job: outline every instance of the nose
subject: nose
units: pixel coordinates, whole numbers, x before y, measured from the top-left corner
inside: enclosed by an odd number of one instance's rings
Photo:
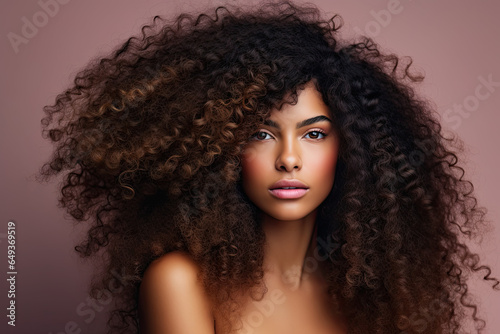
[[[277,170],[290,172],[295,169],[300,170],[302,166],[301,151],[299,144],[295,140],[291,139],[284,139],[280,145],[278,145],[278,150],[277,157],[275,165]]]

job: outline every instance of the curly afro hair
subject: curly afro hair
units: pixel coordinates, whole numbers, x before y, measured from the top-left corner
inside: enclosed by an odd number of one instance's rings
[[[317,8],[280,2],[249,10],[220,7],[208,14],[179,16],[173,22],[155,16],[151,25],[143,26],[141,37],[131,37],[108,57],[91,61],[74,79],[74,85],[56,97],[54,105],[44,107],[43,134],[55,144],[54,156],[39,171],[45,179],[63,173],[60,203],[75,219],[88,225],[86,236],[75,248],[82,256],[101,260],[100,273],[92,283],[91,294],[95,299],[112,293],[116,303],[108,321],[110,333],[138,332],[138,291],[144,271],[153,260],[171,251],[187,252],[199,266],[204,285],[213,302],[228,314],[238,311],[234,296],[240,291],[263,290],[263,247],[266,239],[257,219],[256,208],[243,193],[240,182],[240,157],[246,142],[273,110],[297,101],[297,92],[312,80],[332,113],[341,140],[334,188],[319,210],[317,239],[322,241],[333,312],[346,318],[350,333],[461,333],[465,319],[471,317],[479,331],[486,324],[476,316],[476,305],[471,301],[466,282],[470,273],[480,271],[496,290],[500,281],[489,276],[491,272],[467,246],[462,237],[474,238],[485,225],[485,210],[477,206],[472,184],[463,178],[463,169],[457,164],[458,140],[445,137],[430,104],[414,95],[413,84],[423,78],[410,72],[411,61],[403,61],[395,55],[382,53],[370,38],[351,43],[338,38],[339,16],[324,20]],[[118,275],[122,285],[115,287]]]

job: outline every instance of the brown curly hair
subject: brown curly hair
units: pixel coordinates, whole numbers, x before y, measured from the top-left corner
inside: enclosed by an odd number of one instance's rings
[[[91,292],[94,298],[114,292],[116,304],[108,322],[110,332],[138,332],[138,290],[144,271],[153,260],[171,251],[186,251],[199,266],[207,293],[221,309],[235,313],[235,293],[262,286],[264,234],[257,219],[257,209],[243,193],[240,182],[240,157],[245,144],[272,110],[297,100],[297,91],[312,79],[332,112],[341,141],[334,188],[319,210],[317,235],[328,269],[329,292],[338,312],[348,320],[349,333],[460,333],[469,309],[479,332],[485,322],[476,316],[476,306],[470,299],[467,282],[470,273],[481,271],[497,290],[500,281],[490,276],[490,267],[480,264],[479,256],[469,250],[462,237],[473,238],[485,227],[485,209],[477,206],[472,184],[463,178],[464,171],[458,164],[459,145],[456,139],[445,137],[430,104],[415,95],[412,84],[423,79],[409,70],[411,62],[383,52],[368,37],[354,43],[338,39],[339,16],[324,21],[316,8],[281,1],[252,10],[218,7],[212,14],[181,15],[171,22],[156,16],[151,25],[143,26],[141,37],[132,37],[105,59],[96,58],[74,78],[74,86],[57,96],[55,104],[44,107],[43,134],[56,144],[53,156],[39,172],[45,179],[64,172],[60,203],[76,220],[88,223],[87,237],[74,249],[84,257],[102,255],[102,271],[93,282]],[[122,284],[117,295],[116,280],[119,275]]]

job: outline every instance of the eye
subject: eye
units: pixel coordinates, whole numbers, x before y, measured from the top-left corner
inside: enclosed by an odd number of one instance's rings
[[[306,134],[306,138],[308,135],[310,139],[322,139],[327,136],[326,135],[323,131],[318,130],[314,130],[309,132]]]
[[[263,131],[259,131],[250,137],[252,138],[250,139],[257,140],[261,140],[270,139],[271,137],[272,136],[268,133]]]

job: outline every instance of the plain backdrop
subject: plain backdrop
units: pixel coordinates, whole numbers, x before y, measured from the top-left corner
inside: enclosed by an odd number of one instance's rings
[[[7,326],[7,286],[5,278],[0,285],[0,331],[11,333],[102,333],[106,310],[96,307],[95,317],[78,315],[76,309],[88,300],[86,289],[92,268],[80,260],[72,248],[81,236],[81,229],[75,226],[57,206],[57,181],[47,184],[38,184],[33,177],[52,150],[50,144],[41,137],[40,120],[43,116],[43,106],[53,103],[57,94],[69,86],[75,74],[94,56],[105,55],[130,36],[139,34],[141,25],[148,23],[155,14],[171,17],[183,11],[194,11],[198,8],[225,3],[220,1],[171,0],[167,1],[149,0],[59,1],[57,8],[52,0],[26,0],[13,2],[2,0],[0,27],[1,40],[0,113],[0,258],[1,278],[7,273],[7,222],[14,221],[17,227],[16,327]],[[495,1],[367,0],[359,1],[337,0],[314,0],[327,16],[339,13],[344,21],[343,35],[347,37],[362,33],[373,37],[386,51],[413,58],[415,69],[425,74],[426,79],[418,88],[418,93],[429,99],[442,117],[443,126],[460,137],[467,147],[460,163],[467,169],[465,177],[473,181],[479,204],[488,208],[488,218],[494,226],[480,245],[471,246],[493,270],[493,275],[500,276],[499,247],[500,238],[498,196],[500,178],[498,174],[500,135],[499,127],[500,121],[500,38],[499,3]],[[480,306],[478,315],[487,321],[487,334],[500,333],[500,292],[495,292],[477,276],[470,286]],[[12,44],[13,36],[25,38],[21,44]],[[226,2],[256,4],[252,0]],[[36,30],[26,28],[35,23]]]

